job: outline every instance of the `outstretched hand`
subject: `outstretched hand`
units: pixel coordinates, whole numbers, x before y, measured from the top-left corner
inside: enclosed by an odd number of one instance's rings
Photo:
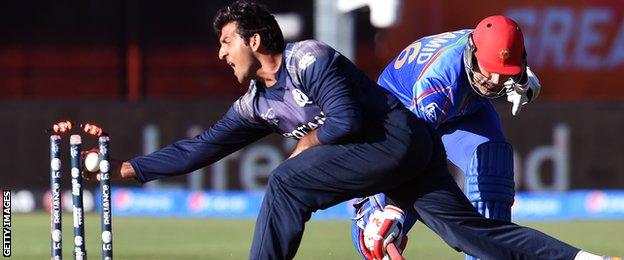
[[[132,179],[136,178],[136,174],[133,168],[130,163],[125,161],[109,158],[110,166],[109,172],[109,176],[111,180],[115,180]],[[86,169],[84,165],[84,161],[86,157],[89,153],[99,153],[99,148],[94,148],[87,151],[81,152],[81,157],[83,161],[82,172],[82,177],[85,179],[90,181],[94,180],[101,181],[101,171],[99,170],[91,172]]]

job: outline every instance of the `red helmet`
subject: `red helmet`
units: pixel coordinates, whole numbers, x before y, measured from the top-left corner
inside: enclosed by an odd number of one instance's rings
[[[516,75],[521,73],[524,67],[525,54],[524,39],[522,31],[516,22],[506,16],[498,15],[484,18],[476,27],[472,35],[472,37],[476,50],[474,54],[479,64],[489,72],[496,73],[503,75]]]

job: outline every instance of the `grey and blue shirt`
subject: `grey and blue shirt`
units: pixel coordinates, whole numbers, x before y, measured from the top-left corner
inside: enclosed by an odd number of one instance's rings
[[[234,102],[226,114],[207,130],[194,138],[179,141],[151,154],[134,158],[129,161],[137,173],[138,180],[142,183],[159,178],[187,173],[215,162],[233,152],[271,133],[277,133],[290,138],[300,139],[311,131],[318,128],[317,137],[322,144],[339,144],[357,137],[366,126],[366,121],[375,118],[380,118],[399,103],[397,99],[373,82],[345,57],[330,47],[317,41],[310,40],[286,44],[280,67],[276,75],[276,84],[267,88],[261,81],[251,80],[247,93]]]

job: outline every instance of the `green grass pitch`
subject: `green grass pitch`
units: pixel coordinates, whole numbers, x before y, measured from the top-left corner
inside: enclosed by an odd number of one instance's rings
[[[249,220],[199,219],[167,218],[144,218],[114,217],[113,222],[113,235],[114,255],[116,259],[247,259],[252,236],[254,221]],[[584,249],[601,254],[624,255],[624,239],[621,234],[624,229],[624,221],[570,221],[568,222],[534,222],[520,223],[537,229]],[[295,259],[358,259],[350,240],[349,221],[312,221],[307,224],[301,246]],[[25,214],[14,214],[12,220],[12,258],[17,259],[49,259],[50,251],[49,214],[44,212]],[[463,255],[454,251],[422,224],[418,224],[416,228],[410,232],[410,242],[404,255],[408,259],[463,259]],[[90,258],[101,258],[100,241],[100,220],[97,214],[86,214],[86,233],[87,251]],[[73,239],[72,219],[70,214],[63,214],[63,250],[64,258],[71,259]]]

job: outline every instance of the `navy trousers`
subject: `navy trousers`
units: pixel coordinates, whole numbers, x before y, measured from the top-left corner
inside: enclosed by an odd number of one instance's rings
[[[403,208],[413,208],[419,219],[438,234],[452,247],[483,259],[572,259],[579,250],[533,229],[518,226],[509,222],[486,219],[478,213],[465,197],[448,172],[445,155],[441,141],[426,124],[412,115],[404,108],[399,106],[388,113],[386,118],[366,121],[361,138],[344,145],[324,145],[311,148],[277,166],[270,177],[256,225],[249,259],[293,259],[298,248],[304,231],[304,225],[314,211],[327,208],[352,198],[367,196],[383,192]]]

